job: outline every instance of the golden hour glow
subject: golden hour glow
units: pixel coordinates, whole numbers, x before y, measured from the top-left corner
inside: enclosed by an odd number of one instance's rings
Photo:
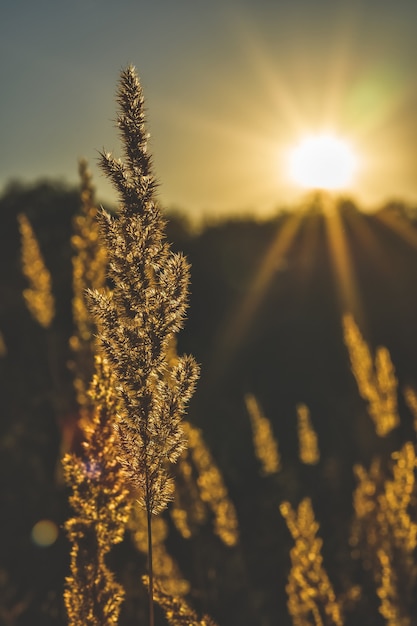
[[[338,137],[328,134],[310,136],[302,140],[289,154],[289,171],[291,179],[298,185],[304,188],[324,189],[328,190],[348,187],[353,181],[354,174],[357,167],[357,158],[348,144]]]

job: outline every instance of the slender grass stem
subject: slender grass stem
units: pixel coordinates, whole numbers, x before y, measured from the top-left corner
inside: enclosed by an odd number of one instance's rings
[[[148,565],[149,587],[149,626],[154,626],[154,602],[153,598],[154,594],[153,583],[153,557],[152,534],[152,509],[150,493],[148,469],[147,466],[145,471],[146,489],[146,502],[147,524],[148,553]]]
[[[154,617],[153,584],[153,562],[152,539],[152,514],[150,509],[148,506],[147,515],[147,523],[148,545],[148,562],[149,584],[149,626],[154,626]]]

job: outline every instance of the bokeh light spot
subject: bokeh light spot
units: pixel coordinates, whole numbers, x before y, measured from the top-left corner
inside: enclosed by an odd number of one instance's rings
[[[54,521],[48,520],[41,520],[36,523],[32,529],[31,536],[32,540],[37,546],[42,547],[47,547],[52,545],[56,540],[58,536],[59,531],[58,527]]]

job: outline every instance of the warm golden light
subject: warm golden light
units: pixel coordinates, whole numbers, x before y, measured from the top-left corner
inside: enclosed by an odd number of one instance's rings
[[[354,174],[357,168],[357,158],[348,144],[343,140],[331,134],[323,134],[306,137],[289,153],[289,171],[291,179],[298,185],[304,188],[329,190],[334,189],[339,189],[347,187],[352,183]]]

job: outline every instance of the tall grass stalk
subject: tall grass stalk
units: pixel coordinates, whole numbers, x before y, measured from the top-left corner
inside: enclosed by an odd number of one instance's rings
[[[162,511],[172,497],[173,482],[169,474],[169,465],[176,462],[187,444],[181,421],[198,377],[198,368],[192,356],[182,356],[171,364],[168,354],[170,344],[184,322],[187,306],[189,278],[189,267],[183,255],[172,251],[165,237],[165,223],[155,197],[156,184],[147,147],[148,137],[145,127],[144,100],[140,83],[133,66],[122,71],[117,98],[119,109],[117,124],[123,144],[124,160],[115,159],[110,153],[101,152],[100,165],[119,193],[120,209],[115,219],[103,211],[98,218],[109,261],[109,278],[113,289],[105,291],[91,290],[89,294],[90,308],[97,324],[99,344],[118,383],[117,389],[120,399],[120,418],[117,426],[121,443],[120,460],[137,500],[147,513],[148,529],[149,600],[149,625],[154,625],[153,607],[152,516]]]

